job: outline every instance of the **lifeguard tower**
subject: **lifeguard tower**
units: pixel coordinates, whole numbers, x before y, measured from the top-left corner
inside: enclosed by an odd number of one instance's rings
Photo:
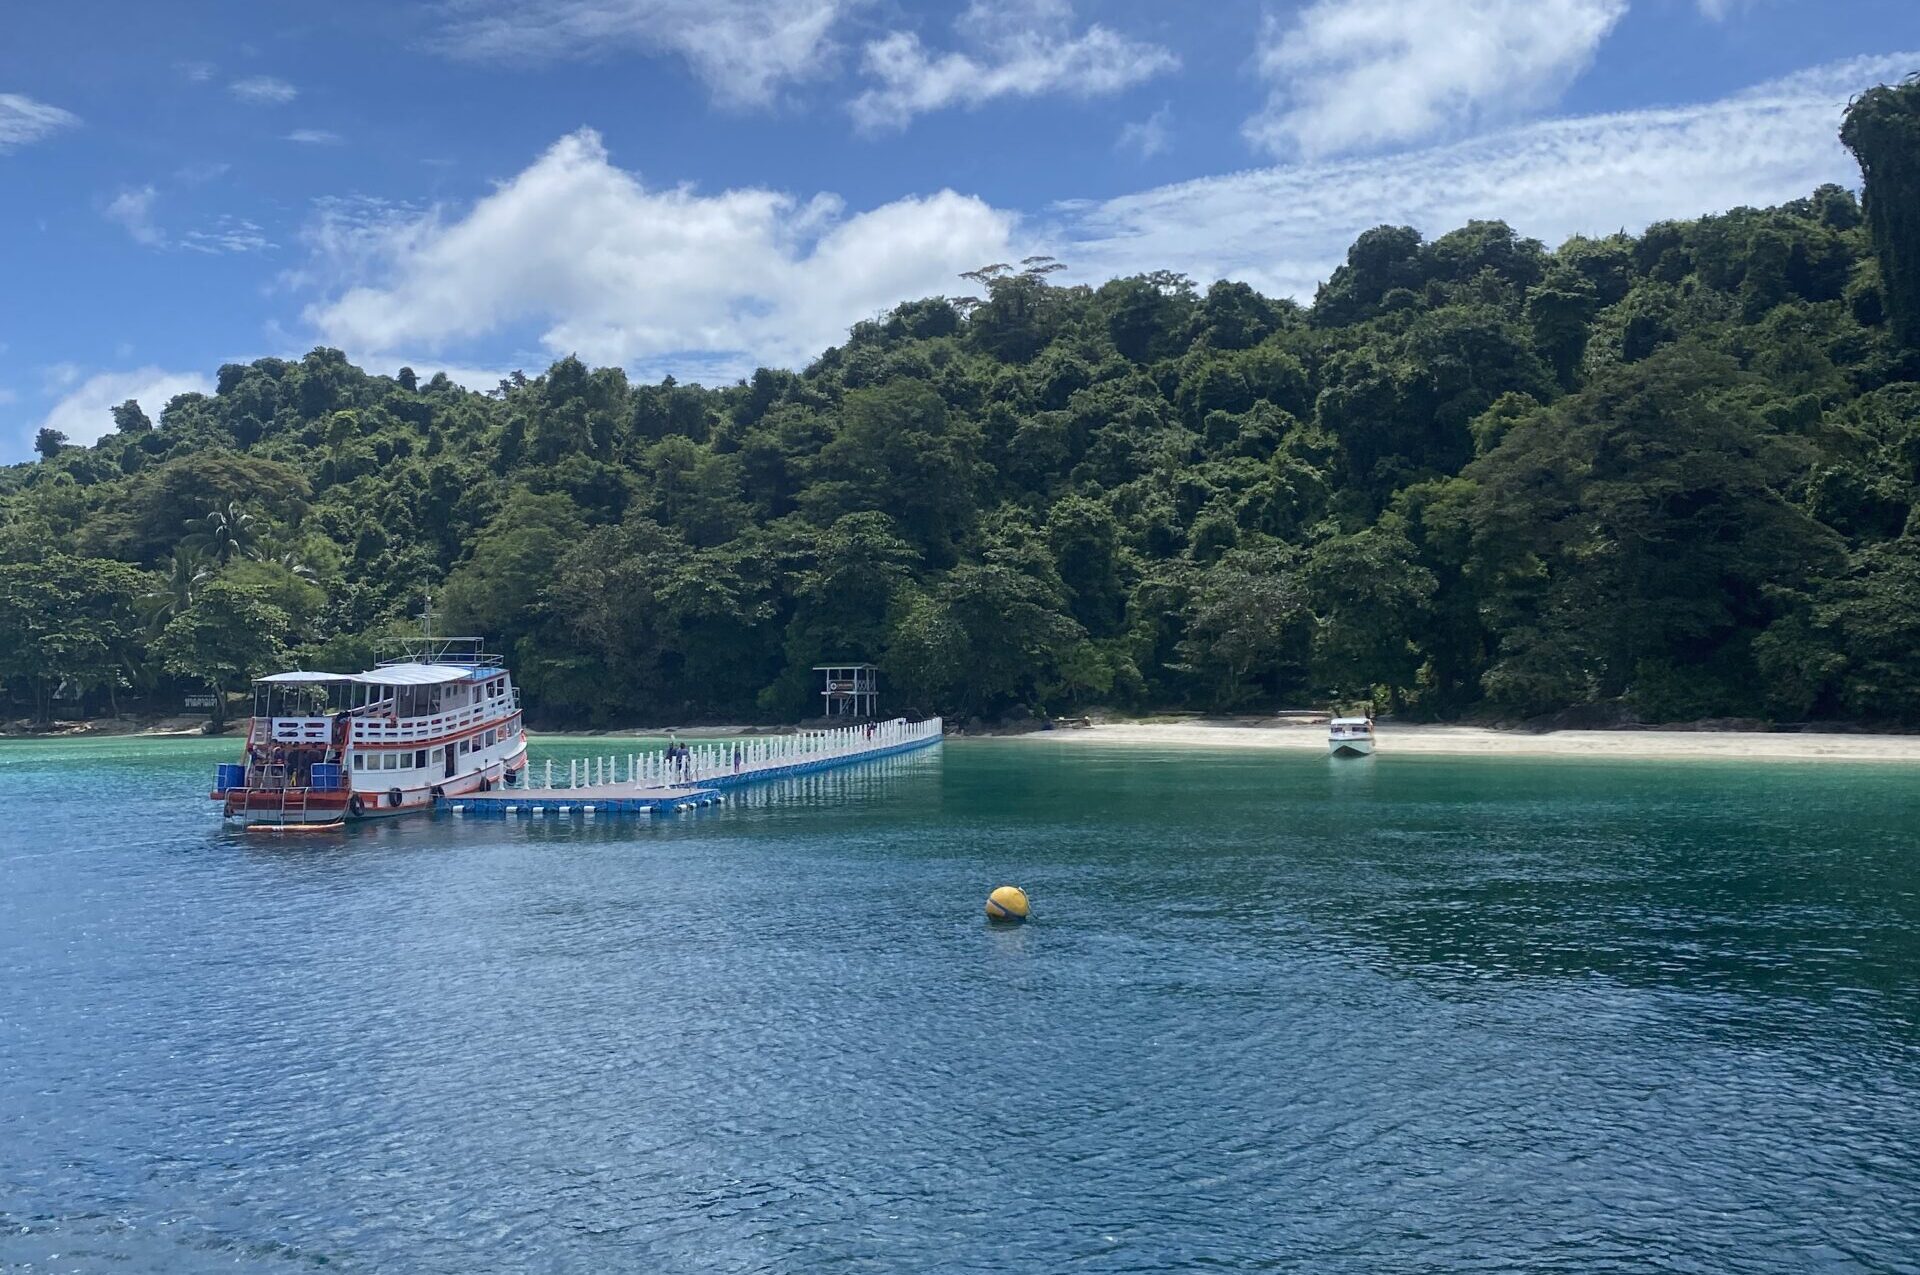
[[[815,666],[814,671],[825,674],[824,696],[826,717],[845,717],[853,719],[870,719],[877,716],[877,665],[866,663]]]

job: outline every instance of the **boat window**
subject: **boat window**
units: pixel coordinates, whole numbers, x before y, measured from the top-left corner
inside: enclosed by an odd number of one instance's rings
[[[353,759],[353,768],[357,770],[364,770],[365,754],[355,753]]]
[[[430,762],[437,764],[443,761],[444,748],[436,748],[431,751]]]
[[[416,750],[413,763],[415,767],[424,767],[427,763],[427,753],[425,749]]]
[[[465,740],[458,741],[457,747],[459,755],[466,755],[469,751],[469,741]]]

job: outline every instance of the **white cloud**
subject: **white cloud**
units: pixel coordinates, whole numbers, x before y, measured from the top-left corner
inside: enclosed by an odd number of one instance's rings
[[[266,236],[262,227],[248,219],[222,214],[209,229],[188,231],[180,237],[180,247],[210,255],[238,254],[270,250],[276,246]]]
[[[299,91],[292,83],[270,76],[252,76],[233,81],[229,87],[233,95],[243,101],[259,105],[275,105],[288,103],[298,97]]]
[[[0,153],[39,141],[53,133],[80,124],[79,117],[68,111],[19,94],[0,93]]]
[[[297,143],[311,145],[340,145],[344,140],[341,135],[333,131],[321,129],[297,129],[286,135],[285,140]]]
[[[154,248],[176,247],[211,255],[244,253],[268,250],[276,246],[266,236],[262,227],[248,219],[222,214],[204,229],[188,230],[173,241],[154,221],[153,212],[159,198],[156,188],[150,185],[122,190],[105,208],[102,215],[124,227],[136,242]]]
[[[1432,236],[1476,218],[1500,218],[1549,243],[1747,204],[1765,205],[1800,196],[1826,181],[1858,185],[1858,171],[1835,137],[1845,101],[1868,86],[1904,75],[1920,55],[1898,54],[1818,67],[1712,103],[1538,122],[1465,142],[1396,155],[1275,167],[1167,186],[1111,200],[1058,205],[1040,226],[952,191],[850,214],[831,196],[804,201],[766,190],[651,189],[612,165],[593,132],[565,137],[524,171],[468,209],[429,210],[368,200],[328,202],[306,232],[311,259],[283,283],[323,294],[304,314],[323,339],[389,368],[408,361],[425,378],[437,361],[459,360],[487,387],[499,378],[491,367],[527,366],[567,352],[652,375],[731,376],[761,364],[798,367],[843,337],[846,325],[905,299],[956,291],[958,271],[1043,250],[1058,254],[1084,281],[1169,267],[1203,280],[1237,277],[1273,294],[1310,298],[1360,232],[1382,222],[1413,224]]]
[[[210,63],[202,61],[179,61],[174,64],[174,69],[184,78],[191,82],[202,83],[212,80],[216,68]]]
[[[150,184],[142,187],[123,190],[109,203],[104,212],[105,217],[122,225],[136,242],[151,247],[164,246],[165,237],[152,220],[152,212],[157,199],[156,189]]]
[[[1835,137],[1848,98],[1866,88],[1904,75],[1920,56],[1908,52],[1821,66],[1709,103],[1538,122],[1470,141],[1398,155],[1278,167],[1182,183],[1099,203],[1063,204],[1047,241],[1081,279],[1169,267],[1205,280],[1233,276],[1275,294],[1310,298],[1360,231],[1381,223],[1410,224],[1431,235],[1477,218],[1499,218],[1552,245],[1575,233],[1601,234],[1743,205],[1763,206],[1804,195],[1823,182],[1859,185],[1858,169]]]
[[[623,364],[638,369],[699,367],[716,374],[746,370],[759,363],[794,366],[843,338],[847,326],[905,299],[954,290],[957,272],[1009,256],[1015,218],[978,200],[945,191],[848,215],[838,199],[824,194],[803,202],[780,192],[748,188],[704,196],[689,188],[651,189],[610,163],[597,133],[586,129],[563,138],[525,170],[459,216],[442,210],[421,214],[366,201],[325,207],[308,236],[316,261],[289,284],[326,284],[331,296],[308,307],[306,316],[328,342],[388,364],[394,351],[435,353],[537,326],[539,346],[552,356],[575,352],[591,362]]]
[[[131,398],[139,402],[150,418],[157,421],[162,408],[175,395],[191,392],[211,393],[214,387],[209,379],[196,373],[169,372],[153,365],[128,371],[98,373],[87,379],[55,404],[40,425],[62,431],[74,444],[90,444],[114,429],[110,409]]]
[[[683,58],[721,103],[736,106],[767,105],[787,82],[813,77],[825,68],[833,48],[829,33],[842,18],[867,0],[451,0],[452,21],[435,43],[444,53],[469,60],[529,63],[596,57],[633,48]]]
[[[1115,143],[1116,150],[1132,153],[1145,160],[1166,152],[1171,146],[1170,123],[1170,107],[1164,105],[1144,121],[1130,122],[1124,125]]]
[[[929,54],[916,34],[897,31],[865,45],[862,70],[877,82],[849,103],[856,126],[870,132],[905,128],[915,115],[955,106],[976,107],[993,99],[1060,93],[1083,97],[1113,94],[1177,67],[1178,57],[1162,47],[1126,37],[1096,23],[1075,35],[1069,0],[973,0],[955,27],[974,50]]]
[[[1270,14],[1263,30],[1257,66],[1272,88],[1264,109],[1245,123],[1243,133],[1251,144],[1276,156],[1303,155],[1310,158],[1354,149],[1409,142],[1546,104],[1586,68],[1601,41],[1627,10],[1627,0],[1317,0],[1285,25]]]

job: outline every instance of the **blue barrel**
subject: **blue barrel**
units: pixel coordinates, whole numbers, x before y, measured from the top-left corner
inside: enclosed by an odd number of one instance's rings
[[[316,763],[311,767],[310,786],[316,790],[333,791],[343,787],[343,767],[337,764]]]
[[[217,764],[216,792],[242,788],[246,787],[246,768],[244,764]]]

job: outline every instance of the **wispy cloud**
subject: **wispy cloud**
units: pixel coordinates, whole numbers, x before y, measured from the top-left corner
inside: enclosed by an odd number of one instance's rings
[[[866,44],[861,68],[876,84],[855,97],[849,106],[856,125],[868,133],[905,128],[916,115],[952,107],[975,107],[1002,97],[1030,97],[1058,93],[1087,98],[1115,93],[1176,68],[1180,61],[1171,51],[1095,24],[1075,33],[1070,0],[972,0],[955,25],[965,49],[931,54],[915,33],[894,32]]]
[[[772,102],[786,84],[822,73],[834,48],[829,34],[841,19],[867,0],[456,0],[447,7],[452,19],[433,43],[440,51],[460,59],[504,63],[535,63],[602,57],[635,49],[682,58],[721,104],[732,106],[762,106]]]
[[[178,248],[210,255],[250,253],[268,250],[275,247],[258,224],[246,219],[230,215],[220,215],[209,225],[171,237],[155,222],[154,213],[160,197],[156,187],[150,184],[122,190],[102,211],[106,218],[122,226],[137,243],[154,248]]]
[[[1742,205],[1764,206],[1797,197],[1826,182],[1858,185],[1858,168],[1836,139],[1837,123],[1850,96],[1908,73],[1920,55],[1899,54],[1824,65],[1709,103],[1541,121],[1460,143],[1378,157],[1283,166],[1177,184],[1107,201],[1061,205],[1045,242],[1085,279],[1164,266],[1204,279],[1237,277],[1273,293],[1310,298],[1360,232],[1379,223],[1410,224],[1432,235],[1477,218],[1498,218],[1553,245],[1576,233],[1600,234]]]
[[[338,145],[343,143],[344,139],[341,135],[330,130],[318,129],[297,129],[285,135],[285,140],[296,143],[310,145]]]
[[[158,196],[155,186],[147,185],[123,190],[106,206],[103,216],[121,225],[137,243],[152,247],[164,246],[165,236],[154,223],[152,215]]]
[[[1145,120],[1127,123],[1122,128],[1115,142],[1115,150],[1131,153],[1143,160],[1165,153],[1171,147],[1170,106],[1164,105]]]
[[[203,61],[178,61],[173,64],[175,70],[182,78],[195,83],[203,83],[212,79],[216,69],[211,63]]]
[[[288,103],[298,97],[299,91],[296,86],[284,80],[263,75],[237,79],[230,84],[229,89],[234,96],[242,101],[258,105],[276,105]]]
[[[1290,164],[1161,187],[1114,199],[1063,204],[1033,218],[949,191],[851,212],[836,198],[747,189],[704,194],[685,188],[651,188],[614,164],[593,132],[568,136],[475,204],[421,209],[369,200],[328,201],[305,232],[307,262],[282,278],[287,287],[318,294],[304,315],[320,338],[389,367],[404,353],[418,370],[441,358],[480,368],[511,365],[501,349],[567,353],[652,374],[727,375],[761,364],[795,366],[841,338],[847,325],[907,298],[953,291],[959,270],[1032,252],[1055,252],[1085,281],[1169,267],[1201,279],[1240,278],[1272,294],[1310,298],[1360,232],[1383,221],[1410,224],[1435,235],[1475,218],[1499,218],[1551,243],[1739,205],[1779,203],[1829,181],[1857,183],[1857,169],[1834,135],[1845,101],[1868,86],[1904,75],[1920,58],[1908,53],[1821,66],[1710,103],[1532,122],[1466,141],[1375,157]]]
[[[39,141],[56,132],[79,125],[80,118],[71,112],[20,94],[0,93],[0,153]]]
[[[1284,22],[1269,14],[1258,49],[1258,68],[1272,88],[1264,109],[1247,121],[1242,131],[1252,146],[1280,157],[1317,157],[1357,149],[1416,141],[1547,104],[1588,65],[1600,43],[1627,10],[1627,0],[1318,0]]]
[[[207,255],[240,254],[267,251],[277,246],[267,238],[262,227],[247,219],[226,215],[217,218],[210,228],[202,230],[190,230],[180,237],[180,247]]]

